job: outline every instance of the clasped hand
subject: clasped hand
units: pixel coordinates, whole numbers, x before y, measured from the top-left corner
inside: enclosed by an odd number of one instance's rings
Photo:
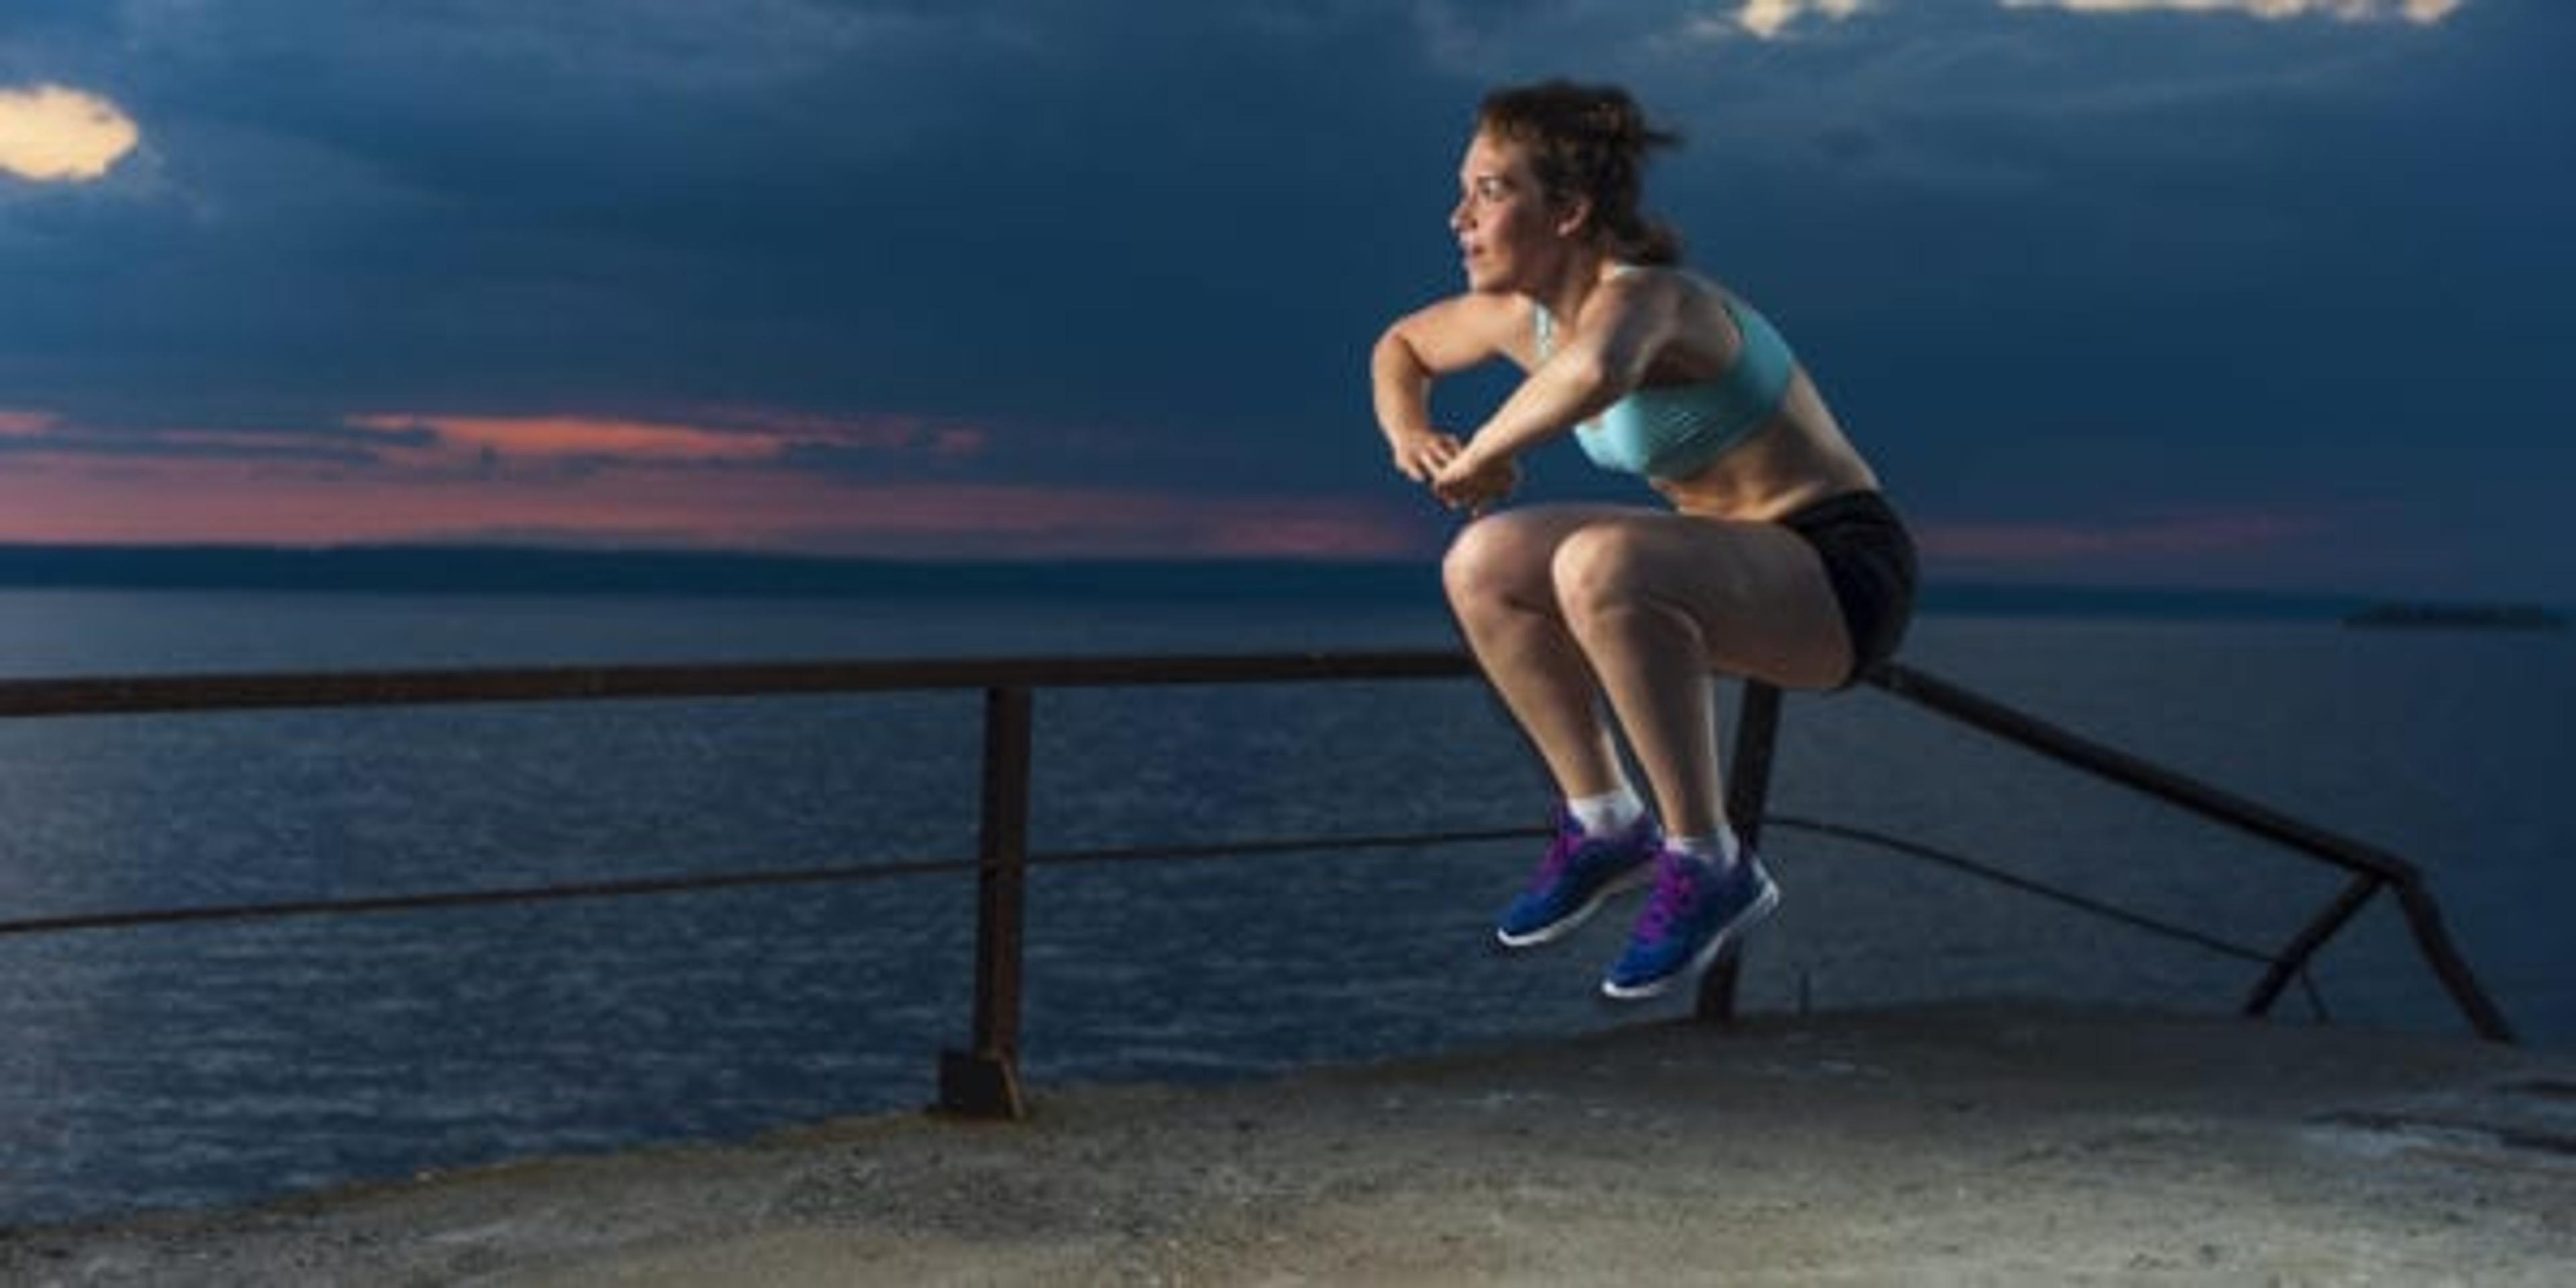
[[[1409,478],[1427,485],[1438,500],[1450,509],[1467,509],[1471,515],[1479,514],[1514,490],[1518,481],[1518,468],[1510,457],[1489,458],[1474,452],[1453,435],[1435,432],[1411,437],[1396,448],[1396,467]]]

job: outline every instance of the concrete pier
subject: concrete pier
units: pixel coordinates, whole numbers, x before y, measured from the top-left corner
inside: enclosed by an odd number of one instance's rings
[[[0,1284],[672,1284],[2576,1284],[2576,1057],[2454,1039],[2156,1014],[1982,1004],[1748,1020],[1730,1029],[1657,1023],[1552,1042],[1211,1087],[1036,1087],[1031,1121],[1001,1126],[902,1114],[834,1122],[745,1144],[524,1164],[310,1197],[251,1211],[169,1215],[0,1236]]]

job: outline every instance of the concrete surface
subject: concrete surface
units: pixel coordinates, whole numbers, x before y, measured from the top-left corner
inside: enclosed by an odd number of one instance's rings
[[[1731,1030],[1659,1023],[1548,1043],[1213,1087],[1035,1087],[1031,1122],[993,1126],[904,1114],[836,1122],[745,1144],[524,1164],[297,1200],[252,1211],[161,1215],[97,1226],[0,1233],[0,1283],[224,1285],[1181,1284],[2576,1284],[2576,1058],[2456,1040],[2136,1013],[1977,1005],[1751,1020]]]

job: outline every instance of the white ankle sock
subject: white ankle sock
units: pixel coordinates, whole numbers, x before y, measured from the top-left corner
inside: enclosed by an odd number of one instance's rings
[[[1645,807],[1632,785],[1623,783],[1616,791],[1596,796],[1570,797],[1565,802],[1567,810],[1588,836],[1600,836],[1626,830],[1644,815]]]
[[[1740,842],[1729,826],[1721,823],[1713,836],[1671,837],[1666,840],[1667,847],[1692,856],[1710,864],[1713,870],[1722,873],[1732,869],[1740,854]]]

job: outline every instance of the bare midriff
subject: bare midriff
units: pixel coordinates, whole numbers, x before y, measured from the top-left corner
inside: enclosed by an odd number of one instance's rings
[[[1689,478],[1650,480],[1652,486],[1682,513],[1729,520],[1771,521],[1824,498],[1878,487],[1877,478],[1846,437],[1802,368],[1791,381],[1778,414],[1759,430]]]

